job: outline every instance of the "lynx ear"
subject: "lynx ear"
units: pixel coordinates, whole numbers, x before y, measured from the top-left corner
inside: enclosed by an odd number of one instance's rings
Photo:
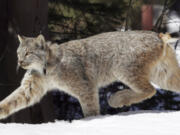
[[[21,45],[23,41],[23,39],[18,33],[18,39],[20,43]]]
[[[45,49],[46,47],[45,39],[43,35],[41,34],[39,35],[38,36],[36,39],[39,44],[41,49]]]
[[[41,33],[39,36],[38,34],[37,40],[41,42],[45,42],[45,39],[43,35]]]

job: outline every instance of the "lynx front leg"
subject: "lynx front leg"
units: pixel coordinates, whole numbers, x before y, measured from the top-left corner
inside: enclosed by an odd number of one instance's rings
[[[115,108],[126,106],[130,106],[131,104],[138,103],[144,100],[152,97],[156,92],[154,88],[148,83],[146,83],[142,85],[140,84],[136,84],[134,88],[134,89],[130,90],[132,89],[126,89],[122,91],[119,91],[113,94],[108,101],[109,105]]]
[[[100,113],[100,109],[99,100],[98,92],[94,93],[96,92],[89,92],[82,94],[79,98],[79,99],[81,106],[84,116],[85,117],[98,115]]]
[[[18,111],[22,109],[31,105],[32,105],[40,100],[42,96],[46,93],[42,88],[40,84],[39,80],[36,79],[36,76],[32,75],[26,74],[24,78],[20,87],[15,90],[15,91],[2,101],[0,103],[0,119],[6,118],[7,117],[13,113]]]
[[[82,80],[77,80],[79,81],[76,81],[74,86],[73,88],[73,92],[75,96],[79,101],[84,115],[84,117],[93,116],[98,115],[100,112],[99,98],[98,89],[94,88],[94,86],[91,82]]]
[[[96,82],[91,81],[87,72],[85,74],[84,70],[85,71],[84,67],[75,67],[78,69],[70,69],[66,72],[65,71],[62,73],[67,73],[65,75],[61,75],[61,79],[62,77],[66,83],[68,87],[69,94],[75,97],[79,100],[84,116],[85,117],[94,115],[98,115],[100,113],[99,100],[98,88],[97,87]]]

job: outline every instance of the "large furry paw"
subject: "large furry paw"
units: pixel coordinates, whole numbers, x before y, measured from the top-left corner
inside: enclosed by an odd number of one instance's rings
[[[93,110],[95,111],[91,111],[84,113],[84,117],[95,116],[100,114],[99,110]]]
[[[129,98],[131,97],[127,97],[127,96],[123,94],[123,91],[119,91],[111,95],[109,99],[108,98],[108,103],[111,107],[116,108],[120,108],[124,106],[130,106],[131,105],[130,100]]]
[[[6,119],[4,118],[8,117],[9,111],[3,107],[0,107],[0,119]]]

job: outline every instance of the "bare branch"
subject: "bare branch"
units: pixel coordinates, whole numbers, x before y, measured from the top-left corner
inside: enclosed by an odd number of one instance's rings
[[[157,33],[160,29],[161,24],[162,26],[163,18],[167,9],[168,0],[165,0],[164,3],[163,9],[161,14],[158,19],[155,25],[155,31],[157,31]]]
[[[179,41],[178,39],[175,44],[175,47],[174,47],[176,51]]]
[[[129,0],[128,9],[126,16],[125,27],[125,31],[128,30],[128,24],[129,18],[130,10],[132,6],[132,0]]]

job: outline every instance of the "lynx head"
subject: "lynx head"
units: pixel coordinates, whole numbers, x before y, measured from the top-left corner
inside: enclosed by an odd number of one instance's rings
[[[17,50],[18,62],[18,66],[19,66],[25,69],[35,70],[40,72],[41,73],[45,73],[46,65],[46,59],[48,51],[47,47],[46,42],[43,35],[39,35],[39,36],[34,38],[21,36],[18,35],[18,37],[20,44]]]

